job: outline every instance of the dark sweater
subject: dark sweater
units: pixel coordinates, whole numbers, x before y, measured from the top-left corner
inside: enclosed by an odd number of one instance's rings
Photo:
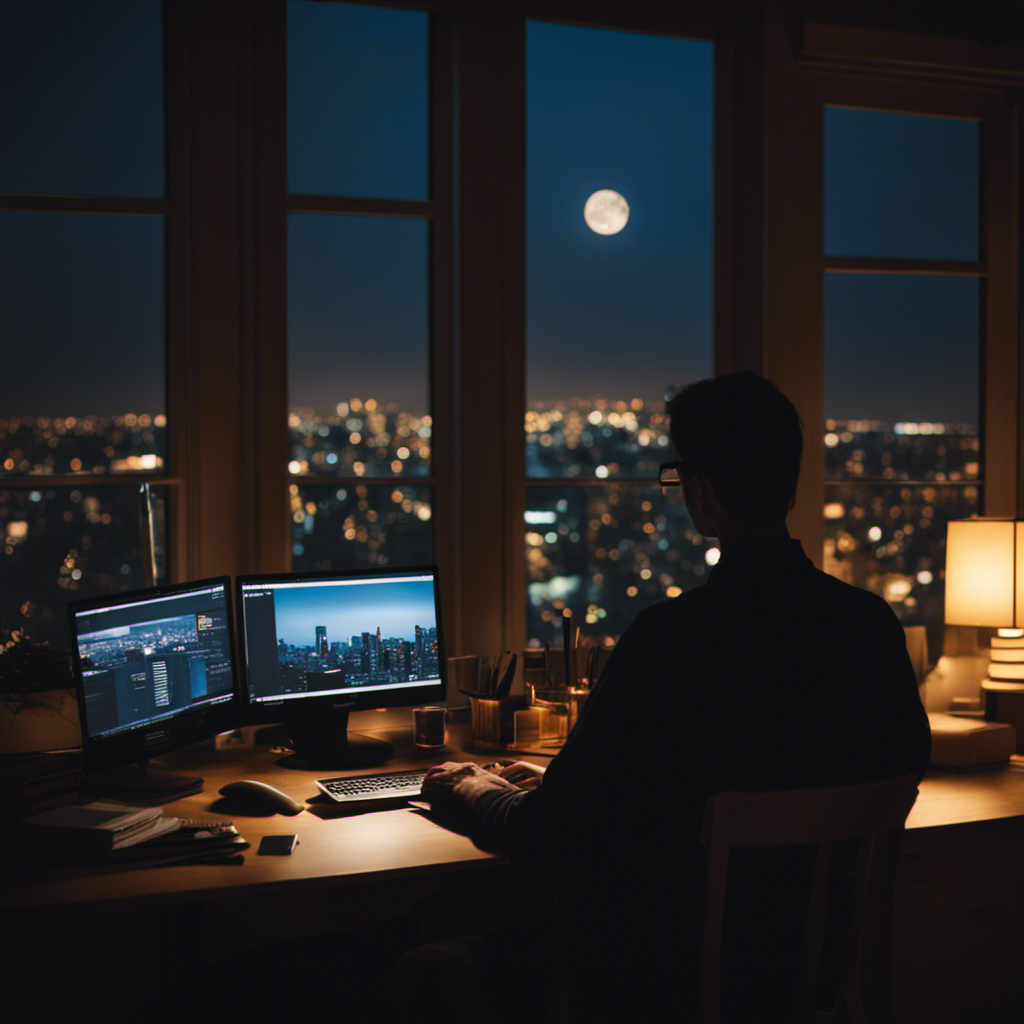
[[[643,611],[623,634],[564,748],[553,760],[539,787],[528,793],[497,789],[476,793],[468,808],[476,843],[503,852],[531,870],[567,869],[562,917],[568,926],[567,942],[591,968],[583,985],[591,1004],[609,1006],[624,971],[641,974],[656,999],[683,988],[692,997],[699,955],[705,865],[699,835],[708,797],[725,790],[768,790],[844,784],[909,774],[922,777],[930,755],[930,732],[899,621],[882,599],[816,570],[796,540],[749,541],[726,549],[704,585]],[[665,948],[664,925],[672,926],[673,944]]]

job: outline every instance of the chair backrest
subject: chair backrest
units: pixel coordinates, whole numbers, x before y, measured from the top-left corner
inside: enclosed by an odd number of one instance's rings
[[[860,974],[865,922],[873,901],[881,905],[887,931],[891,930],[891,906],[895,880],[895,847],[917,795],[917,779],[909,775],[895,779],[840,787],[769,792],[725,792],[714,797],[708,804],[703,840],[708,849],[708,878],[703,961],[703,1022],[717,1024],[720,1014],[723,929],[728,888],[730,851],[737,848],[817,846],[799,962],[793,1021],[822,1020],[814,1008],[828,904],[833,846],[837,843],[856,843],[857,853],[851,917],[842,953],[840,1002],[837,1006],[850,1020],[867,1021],[860,995]],[[886,847],[892,854],[880,865],[878,853]]]

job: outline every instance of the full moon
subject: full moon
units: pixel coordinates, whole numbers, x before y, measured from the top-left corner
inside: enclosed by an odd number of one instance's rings
[[[592,194],[585,203],[584,218],[589,227],[595,232],[602,235],[610,235],[620,232],[625,226],[629,217],[629,207],[624,197],[614,190],[603,189]]]

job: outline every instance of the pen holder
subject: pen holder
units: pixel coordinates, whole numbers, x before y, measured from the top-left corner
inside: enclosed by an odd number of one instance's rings
[[[473,744],[475,750],[505,750],[511,745],[514,737],[514,713],[527,707],[527,698],[524,694],[499,698],[467,693],[470,702]]]
[[[494,667],[494,658],[487,656],[468,655],[457,657],[451,657],[447,659],[449,686],[466,696],[476,693],[487,694]]]
[[[529,710],[536,713],[529,721],[523,718],[521,730],[533,739],[532,732],[537,731],[535,741],[544,746],[562,746],[575,724],[590,691],[588,687],[562,687],[550,689],[528,686]]]

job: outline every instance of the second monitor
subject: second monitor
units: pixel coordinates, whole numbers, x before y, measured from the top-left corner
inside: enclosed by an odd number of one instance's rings
[[[236,582],[241,654],[247,721],[284,724],[296,753],[318,767],[356,767],[380,763],[391,757],[394,749],[384,741],[347,732],[350,711],[443,702],[446,696],[445,664],[436,566],[416,568],[281,574],[239,577]]]

